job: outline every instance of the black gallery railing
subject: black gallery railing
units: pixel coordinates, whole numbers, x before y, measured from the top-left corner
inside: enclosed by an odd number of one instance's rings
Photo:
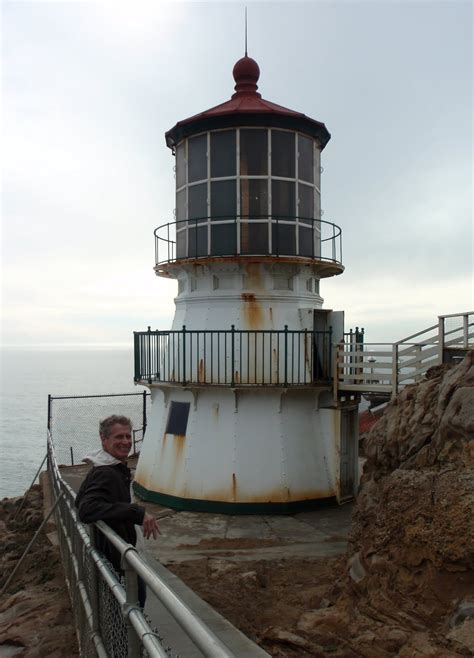
[[[342,265],[342,231],[337,225],[323,220],[294,216],[252,216],[234,215],[224,216],[202,217],[167,223],[155,229],[155,261],[157,265],[168,263],[184,258],[195,258],[223,256],[248,256],[253,255],[276,256],[295,256]]]
[[[135,381],[174,383],[183,385],[258,386],[309,386],[322,383],[328,383],[331,379],[331,331],[289,330],[287,326],[282,330],[238,330],[232,325],[230,330],[187,330],[185,326],[180,331],[158,331],[134,332]]]

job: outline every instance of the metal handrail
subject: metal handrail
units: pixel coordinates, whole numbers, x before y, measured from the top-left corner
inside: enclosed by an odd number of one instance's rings
[[[188,330],[184,324],[182,330],[157,331],[134,332],[135,381],[160,382],[185,385],[193,385],[242,387],[263,386],[280,387],[328,385],[332,377],[332,331],[290,330],[287,326],[282,330],[240,330],[231,325],[231,329],[207,330]]]
[[[108,526],[100,521],[95,524],[121,554],[122,560],[127,562],[132,568],[144,581],[183,629],[206,656],[218,658],[229,658],[234,655],[219,639],[212,631],[176,594],[160,577],[157,573],[148,566],[139,555],[136,548],[125,542]]]
[[[342,266],[342,231],[339,226],[331,222],[317,218],[289,215],[236,215],[208,216],[179,220],[161,225],[154,230],[155,242],[155,262],[157,267],[181,259],[195,259],[220,256],[224,257],[279,256],[303,258],[309,258],[315,261],[332,263]],[[298,227],[310,229],[313,237],[309,253],[302,249],[297,253],[290,253],[285,249],[287,242],[281,247],[278,231],[274,245],[272,235],[272,248],[263,249],[253,252],[236,248],[241,239],[237,232],[240,226],[249,224],[257,225],[286,226],[294,226],[296,231]],[[206,247],[202,251],[199,247],[198,235],[196,230],[194,239],[190,241],[188,236],[184,254],[177,255],[177,240],[175,236],[181,232],[186,235],[187,229],[197,229],[204,226],[233,225],[235,229],[235,248],[229,251],[225,250],[213,249],[206,240]],[[319,253],[315,245],[319,245],[321,249],[327,244],[330,255]],[[160,258],[160,243],[164,246],[167,258]],[[295,233],[295,252],[297,242]],[[267,237],[268,242],[270,238],[270,232]]]
[[[71,487],[61,478],[51,433],[48,429],[47,439],[48,451],[48,469],[53,485],[53,490],[64,498],[65,506],[62,511],[67,513],[67,520],[57,514],[56,520],[63,537],[62,550],[67,550],[75,572],[75,584],[80,596],[88,627],[87,632],[92,638],[99,655],[106,655],[100,634],[94,627],[94,602],[89,599],[87,590],[80,576],[81,570],[74,552],[79,537],[84,548],[79,548],[79,554],[88,556],[95,564],[100,575],[121,607],[124,621],[128,620],[139,640],[150,656],[158,658],[167,658],[168,654],[134,600],[128,600],[127,592],[102,556],[93,545],[85,525],[79,521],[74,505],[75,494]],[[212,658],[231,658],[235,655],[226,647],[207,625],[183,602],[160,576],[140,557],[134,546],[126,543],[104,522],[99,521],[94,525],[115,547],[121,554],[122,564],[126,563],[125,572],[129,570],[136,576],[140,576],[172,615],[176,621],[203,652],[205,656]],[[70,532],[71,525],[77,533],[76,537],[71,537]],[[68,582],[69,587],[74,583]]]

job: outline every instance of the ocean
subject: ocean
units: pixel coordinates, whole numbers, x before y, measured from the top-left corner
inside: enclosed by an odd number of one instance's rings
[[[86,349],[22,349],[14,348],[1,350],[1,383],[0,452],[1,456],[0,479],[0,498],[22,495],[28,487],[46,452],[48,394],[55,396],[78,396],[131,393],[143,392],[144,388],[133,384],[133,352],[132,348],[112,349],[102,347]],[[56,435],[60,437],[60,429],[74,429],[72,440],[64,443],[62,452],[58,456],[59,463],[70,463],[71,447],[75,450],[74,459],[79,463],[85,451],[93,447],[100,448],[98,436],[98,420],[112,413],[123,413],[134,417],[139,425],[141,406],[141,396],[128,397],[68,400],[53,400],[53,418]]]

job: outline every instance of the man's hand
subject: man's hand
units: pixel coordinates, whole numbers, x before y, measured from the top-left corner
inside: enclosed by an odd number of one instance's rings
[[[145,539],[149,539],[151,537],[157,539],[160,532],[159,527],[157,521],[155,517],[145,512],[143,523],[143,532]]]

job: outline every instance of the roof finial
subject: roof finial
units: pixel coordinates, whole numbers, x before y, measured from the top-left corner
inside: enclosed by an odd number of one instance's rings
[[[245,7],[245,54],[246,58],[248,56],[247,41],[247,7]]]

